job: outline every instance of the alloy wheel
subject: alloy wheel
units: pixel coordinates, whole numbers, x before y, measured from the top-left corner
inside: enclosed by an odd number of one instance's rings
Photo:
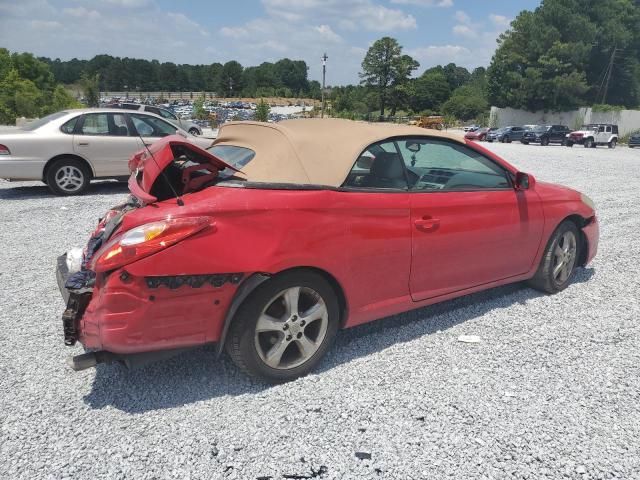
[[[562,284],[567,281],[572,271],[576,260],[577,248],[577,243],[575,234],[571,231],[567,231],[560,237],[554,250],[553,259],[553,268],[552,272],[554,280],[559,284]]]
[[[71,165],[65,165],[57,171],[54,178],[57,186],[65,192],[72,193],[81,189],[85,180],[83,172],[75,166]]]
[[[256,350],[262,361],[271,368],[278,369],[289,369],[294,368],[306,362],[315,354],[322,344],[327,332],[329,317],[327,307],[321,295],[310,287],[292,287],[282,291],[272,298],[262,312],[256,324],[254,341]]]

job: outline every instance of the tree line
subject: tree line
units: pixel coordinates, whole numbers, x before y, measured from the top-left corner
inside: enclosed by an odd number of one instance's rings
[[[38,60],[32,55],[28,53],[11,53],[6,49],[0,47],[0,124],[14,124],[17,117],[35,118],[67,108],[83,106],[76,99],[72,97],[62,85],[57,82],[48,65]]]
[[[389,37],[383,37],[372,44],[362,62],[361,81],[359,85],[351,85],[333,88],[331,94],[332,105],[334,113],[339,116],[357,118],[365,116],[381,118],[392,117],[399,114],[403,116],[440,114],[463,120],[467,120],[485,116],[489,108],[486,85],[486,69],[480,66],[471,71],[464,67],[451,63],[428,68],[419,75],[413,75],[420,66],[418,61],[403,53],[403,49],[396,39]]]
[[[487,72],[487,89],[489,102],[500,107],[509,107],[530,110],[563,110],[597,104],[606,104],[634,108],[640,104],[640,0],[543,0],[535,11],[522,11],[512,23],[510,29],[499,38],[498,46]]]
[[[320,82],[308,80],[306,62],[299,60],[282,59],[274,63],[265,62],[258,66],[244,67],[238,62],[233,60],[224,64],[192,65],[141,59],[115,57],[110,55],[98,55],[89,60],[74,59],[67,61],[42,57],[38,59],[47,64],[58,81],[65,84],[74,84],[80,81],[83,74],[93,78],[98,74],[100,90],[105,91],[200,91],[215,92],[218,96],[235,97],[268,97],[275,96],[320,98]]]

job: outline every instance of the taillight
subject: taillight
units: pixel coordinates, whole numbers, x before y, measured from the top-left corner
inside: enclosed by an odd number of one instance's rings
[[[169,219],[145,224],[134,228],[113,239],[98,252],[92,265],[92,270],[99,272],[109,271],[128,264],[158,252],[191,236],[213,224],[211,217],[188,217]]]
[[[11,153],[8,147],[4,145],[0,144],[0,155],[10,155]]]

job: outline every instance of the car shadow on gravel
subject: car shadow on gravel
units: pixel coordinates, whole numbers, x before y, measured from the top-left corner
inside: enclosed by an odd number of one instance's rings
[[[248,377],[240,372],[225,354],[217,361],[214,346],[206,346],[191,350],[178,356],[130,371],[118,364],[98,365],[91,391],[84,397],[84,401],[92,408],[98,409],[110,406],[132,414],[177,407],[218,397],[256,394],[273,386]],[[492,289],[397,315],[339,332],[335,344],[315,372],[319,374],[358,358],[383,350],[391,346],[448,329],[496,309],[502,309],[518,303],[523,304],[544,294],[528,287],[523,282]],[[592,267],[577,270],[573,283],[587,282],[595,273]]]
[[[6,188],[0,188],[0,200],[24,200],[28,199],[65,198],[53,194],[45,184],[34,184],[26,186],[24,185]],[[99,195],[116,194],[120,195],[128,192],[128,186],[126,182],[104,181],[92,183],[84,194],[78,197],[86,196]]]

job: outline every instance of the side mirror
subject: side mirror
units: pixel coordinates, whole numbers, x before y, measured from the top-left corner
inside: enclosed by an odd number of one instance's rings
[[[532,189],[535,185],[535,179],[532,175],[522,172],[517,172],[515,180],[515,189],[520,191]]]

